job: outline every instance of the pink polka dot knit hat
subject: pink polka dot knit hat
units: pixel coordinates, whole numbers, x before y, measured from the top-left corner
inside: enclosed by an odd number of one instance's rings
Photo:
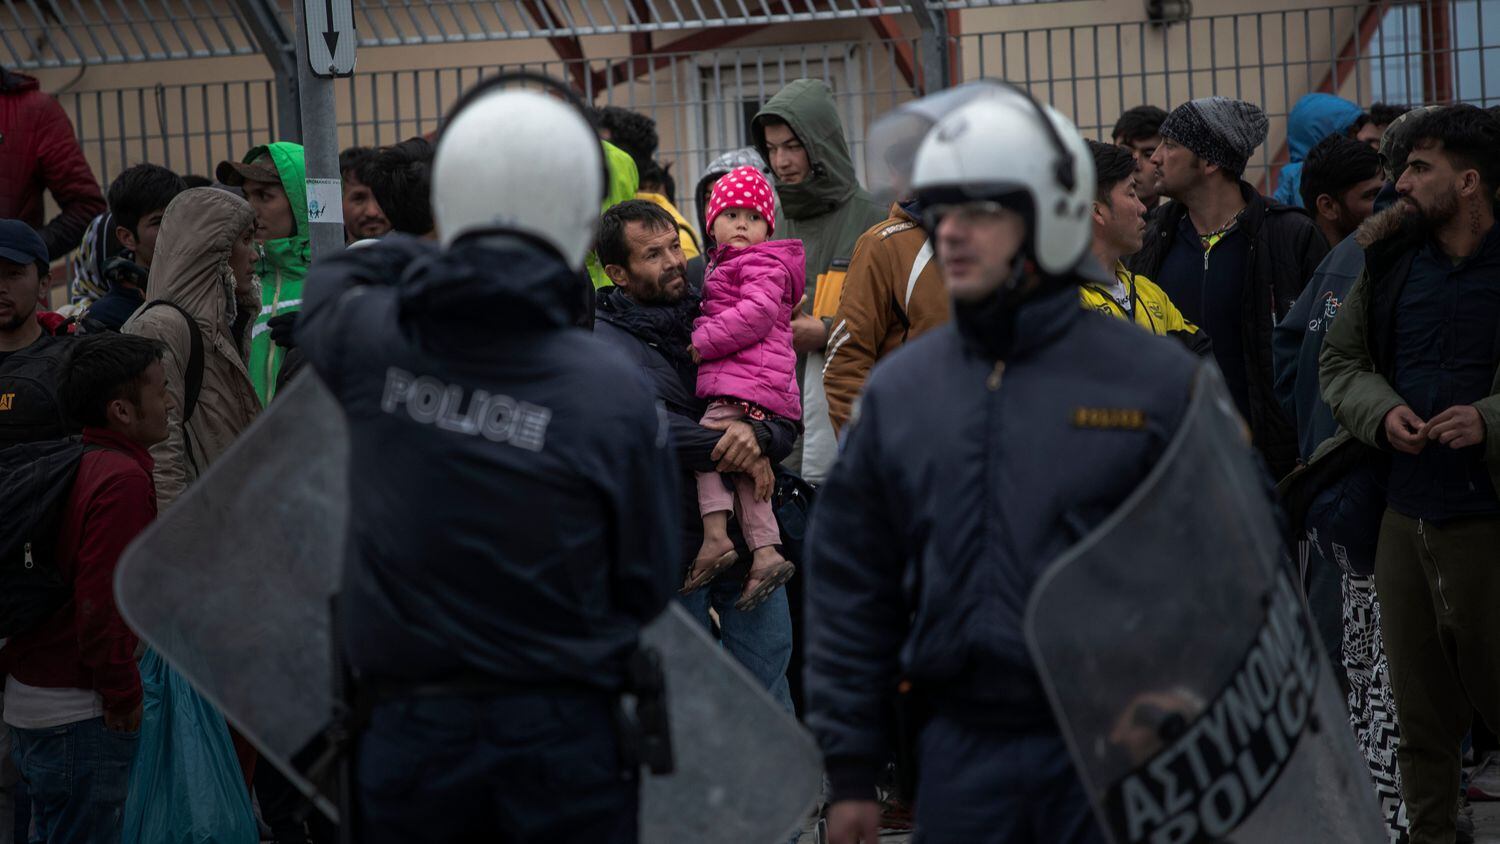
[[[760,171],[750,166],[741,166],[731,171],[716,182],[710,195],[706,217],[707,228],[711,231],[718,216],[727,208],[747,208],[757,211],[768,223],[768,235],[774,234],[775,194],[770,184]]]

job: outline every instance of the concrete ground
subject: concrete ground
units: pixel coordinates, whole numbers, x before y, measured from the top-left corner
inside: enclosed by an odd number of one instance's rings
[[[1477,831],[1476,844],[1500,844],[1500,802],[1475,802],[1473,806]]]

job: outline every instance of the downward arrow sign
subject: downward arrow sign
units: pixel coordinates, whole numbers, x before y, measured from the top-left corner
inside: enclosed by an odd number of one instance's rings
[[[334,0],[324,0],[325,8],[325,30],[322,35],[329,50],[330,57],[336,55],[340,33],[334,28]]]

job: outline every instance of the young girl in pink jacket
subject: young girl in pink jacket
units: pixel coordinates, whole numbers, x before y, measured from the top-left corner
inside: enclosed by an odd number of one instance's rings
[[[797,240],[768,241],[774,227],[775,193],[763,175],[753,167],[739,167],[720,179],[713,188],[705,221],[717,245],[710,253],[700,317],[695,322],[690,355],[698,364],[697,396],[711,400],[702,422],[765,419],[772,415],[799,421],[802,415],[790,321],[806,287],[803,243]],[[687,593],[706,585],[738,560],[727,530],[728,513],[736,507],[743,534],[754,555],[737,610],[753,610],[794,574],[795,566],[781,556],[777,548],[781,539],[768,491],[758,496],[754,477],[744,474],[698,473],[697,484],[705,538],[682,591]]]

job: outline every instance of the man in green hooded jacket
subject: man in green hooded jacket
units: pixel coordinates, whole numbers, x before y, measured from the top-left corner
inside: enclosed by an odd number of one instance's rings
[[[859,237],[869,228],[885,219],[886,213],[860,185],[830,87],[820,80],[798,79],[787,85],[767,103],[752,121],[753,143],[772,169],[778,198],[775,231],[779,239],[800,239],[805,246],[807,287],[803,310],[793,320],[793,341],[800,360],[799,376],[802,383],[804,435],[800,471],[809,483],[821,483],[837,453],[822,380],[825,350],[849,261]]]
[[[249,363],[250,378],[262,403],[271,402],[286,349],[273,342],[267,323],[274,317],[301,309],[303,285],[310,259],[305,170],[303,147],[295,143],[279,142],[253,148],[240,162],[226,161],[219,164],[215,174],[221,183],[242,188],[256,215],[256,238],[262,246],[262,255],[255,268],[261,282],[262,308],[254,320]]]

